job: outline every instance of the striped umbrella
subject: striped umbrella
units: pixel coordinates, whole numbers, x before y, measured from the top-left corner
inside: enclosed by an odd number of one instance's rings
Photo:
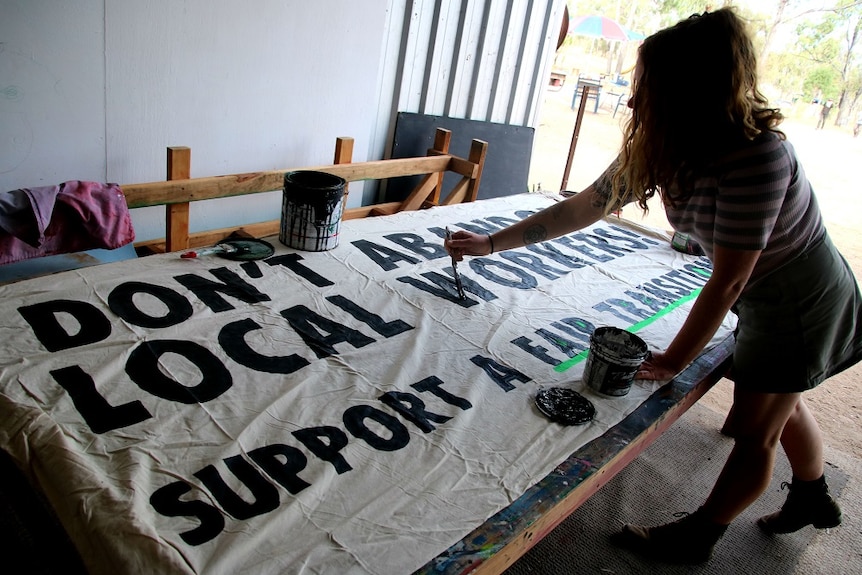
[[[581,36],[619,41],[627,41],[631,38],[629,34],[638,34],[633,32],[629,32],[613,19],[602,16],[594,15],[587,15],[572,18],[569,23],[568,30],[568,34],[576,36]]]

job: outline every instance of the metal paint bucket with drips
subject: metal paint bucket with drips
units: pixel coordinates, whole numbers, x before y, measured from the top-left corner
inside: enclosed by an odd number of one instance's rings
[[[614,327],[601,327],[596,329],[590,338],[590,349],[584,368],[584,380],[590,388],[603,394],[613,396],[622,396],[628,393],[637,370],[648,354],[647,344],[639,337],[625,330]]]
[[[304,170],[285,173],[279,241],[289,247],[307,251],[325,251],[337,247],[343,210],[343,199],[346,182],[343,178],[323,172]]]

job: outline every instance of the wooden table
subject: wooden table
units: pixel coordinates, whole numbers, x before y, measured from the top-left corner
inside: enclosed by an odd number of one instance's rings
[[[468,535],[417,571],[422,574],[486,574],[503,572],[584,503],[654,441],[710,389],[726,372],[734,348],[733,337],[729,337],[699,356],[685,371],[655,393],[636,410],[603,435],[580,448],[554,470],[503,511],[496,514]]]
[[[494,229],[559,200],[535,193],[342,222],[340,247],[326,252],[298,252],[274,242],[276,254],[264,262],[231,262],[214,257],[185,260],[175,252],[87,268],[0,287],[0,444],[46,495],[92,573],[140,572],[141,565],[162,572],[227,572],[288,570],[297,563],[336,573],[500,572],[621,469],[721,376],[731,348],[726,325],[714,346],[671,384],[653,393],[638,383],[626,397],[607,398],[585,388],[579,376],[590,330],[607,323],[636,331],[654,348],[665,348],[685,316],[688,303],[709,275],[708,261],[672,251],[666,238],[612,217],[585,231],[539,245],[464,261],[459,267],[468,299],[458,299],[442,242],[445,228]],[[536,389],[553,386],[575,387],[596,405],[597,417],[587,426],[567,427],[549,422],[533,405]]]

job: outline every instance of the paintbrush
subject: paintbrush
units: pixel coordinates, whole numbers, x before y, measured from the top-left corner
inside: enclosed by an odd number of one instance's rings
[[[202,256],[214,254],[227,254],[239,251],[239,249],[233,246],[225,244],[219,244],[214,246],[185,252],[180,257],[185,259],[201,257]]]
[[[457,262],[454,256],[452,256],[451,261],[456,288],[459,298],[459,299],[463,300],[467,299],[463,287],[461,280],[460,275],[457,269]],[[451,233],[447,225],[445,229],[446,237],[447,240],[451,240]]]

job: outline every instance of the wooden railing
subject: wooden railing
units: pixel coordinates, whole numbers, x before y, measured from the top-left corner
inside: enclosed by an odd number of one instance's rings
[[[350,219],[387,214],[439,205],[446,205],[476,200],[487,149],[487,142],[473,139],[468,158],[461,158],[450,154],[451,131],[438,127],[433,144],[427,156],[352,163],[353,138],[343,137],[336,140],[334,163],[329,165],[195,178],[190,178],[191,152],[188,147],[170,147],[167,151],[167,181],[122,185],[129,209],[165,205],[166,238],[136,243],[136,248],[140,254],[176,251],[213,244],[236,232],[255,237],[271,236],[278,233],[280,220],[276,220],[201,232],[190,233],[190,202],[282,190],[284,173],[298,169],[320,171],[338,176],[349,182],[409,176],[424,176],[405,200],[346,209],[343,218]],[[448,172],[462,176],[450,191],[443,197],[443,175]]]

